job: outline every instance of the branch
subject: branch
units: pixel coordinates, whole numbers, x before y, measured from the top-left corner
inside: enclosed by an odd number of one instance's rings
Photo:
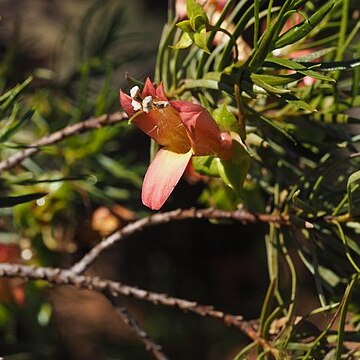
[[[154,342],[150,337],[146,331],[142,328],[138,322],[128,310],[120,301],[119,298],[115,297],[108,293],[107,298],[110,300],[114,307],[116,312],[125,324],[129,326],[133,330],[137,336],[142,342],[147,350],[153,355],[155,359],[160,360],[168,360],[168,358],[162,351],[161,346]]]
[[[214,309],[212,306],[202,305],[195,302],[173,297],[163,294],[153,292],[137,288],[120,283],[95,277],[76,275],[70,270],[66,270],[43,267],[37,267],[5,263],[0,263],[0,277],[19,277],[24,279],[43,280],[55,285],[73,285],[82,288],[97,291],[103,293],[106,297],[109,293],[113,296],[117,296],[121,295],[149,302],[154,304],[177,308],[185,312],[192,312],[201,316],[216,319],[241,331],[258,344],[275,355],[277,352],[266,340],[259,336],[256,330],[252,327],[251,322],[243,320],[242,316],[237,316]]]
[[[40,139],[33,143],[29,147],[14,154],[7,159],[0,162],[0,173],[10,169],[22,162],[25,159],[39,152],[41,147],[45,146],[52,145],[68,137],[90,130],[96,129],[117,123],[124,120],[128,119],[127,115],[123,112],[118,112],[111,114],[106,114],[99,117],[89,119],[66,127]]]
[[[143,329],[139,323],[134,317],[122,303],[119,298],[115,296],[110,292],[103,292],[104,296],[112,303],[116,312],[121,319],[137,336],[144,345],[146,350],[150,352],[156,360],[168,360],[167,356],[162,352],[162,347],[153,340],[147,332]],[[81,275],[86,269],[84,268],[80,269],[72,272],[76,275]]]
[[[288,225],[288,220],[286,216],[267,214],[253,214],[246,210],[228,211],[217,209],[201,209],[199,210],[193,208],[184,210],[180,209],[163,213],[157,213],[141,219],[129,224],[103,240],[91,249],[81,260],[74,264],[71,270],[77,274],[83,273],[96,259],[103,251],[111,247],[116,243],[137,232],[138,232],[147,227],[167,223],[171,221],[177,221],[187,219],[212,219],[231,220],[243,223],[256,223],[260,222],[265,223],[275,223],[279,225]]]

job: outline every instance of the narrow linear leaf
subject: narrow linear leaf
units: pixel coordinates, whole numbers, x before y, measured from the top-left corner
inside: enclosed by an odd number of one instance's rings
[[[5,127],[0,135],[0,142],[3,142],[9,140],[17,131],[21,129],[21,128],[27,121],[31,119],[35,111],[36,110],[28,110],[24,115],[20,117],[20,119],[13,118],[8,120],[9,122]]]
[[[294,27],[289,30],[278,39],[275,43],[273,49],[278,49],[288,45],[296,42],[308,35],[314,28],[318,24],[323,20],[326,15],[330,12],[334,5],[335,1],[334,0],[328,2],[324,5],[317,11],[308,19],[304,21],[300,24]]]
[[[287,69],[293,70],[301,74],[315,78],[324,81],[335,82],[335,79],[331,78],[331,77],[320,74],[311,69],[315,68],[316,70],[320,69],[321,65],[320,63],[307,63],[308,66],[305,66],[304,63],[300,63],[292,60],[281,58],[271,56],[266,59],[266,62],[278,65],[282,68]]]
[[[304,77],[304,75],[299,73],[293,73],[295,74],[283,75],[278,75],[258,74],[251,74],[251,79],[258,79],[269,84],[270,85],[274,86],[285,85],[293,82],[299,80]]]
[[[348,177],[347,188],[348,200],[349,208],[349,212],[351,216],[355,217],[360,216],[360,170],[359,170],[350,175],[349,179]]]
[[[19,84],[4,94],[0,97],[0,103],[2,103],[0,106],[0,110],[4,111],[11,103],[31,82],[33,78],[30,75],[30,77],[26,79],[23,83]]]
[[[18,196],[1,197],[0,200],[0,208],[10,207],[35,200],[36,200],[47,195],[47,193],[45,192],[36,192],[38,193],[34,193]]]
[[[289,89],[281,88],[273,86],[266,82],[262,79],[258,77],[251,75],[251,78],[255,84],[262,88],[267,92],[273,94],[278,95],[280,94],[291,93],[291,90]]]

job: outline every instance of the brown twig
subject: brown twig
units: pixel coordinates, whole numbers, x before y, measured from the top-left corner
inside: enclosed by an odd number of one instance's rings
[[[70,269],[76,273],[81,273],[92,264],[103,251],[109,248],[118,242],[133,234],[142,230],[143,228],[166,223],[173,221],[177,221],[187,219],[225,219],[243,223],[255,223],[259,222],[268,223],[275,223],[279,225],[288,225],[288,220],[286,216],[267,214],[254,214],[246,210],[228,211],[217,209],[192,209],[180,209],[163,213],[157,213],[141,219],[129,224],[103,240],[95,246],[79,261]]]
[[[114,296],[111,292],[104,291],[103,293],[108,300],[112,303],[116,312],[123,322],[133,331],[143,344],[146,350],[151,353],[156,360],[168,360],[168,357],[162,352],[162,347],[153,340],[147,332],[143,329],[139,323],[135,318],[123,304],[118,297]],[[86,269],[84,268],[80,269],[80,268],[76,271],[73,270],[74,274],[81,275]]]
[[[163,353],[162,348],[159,344],[157,344],[141,326],[131,313],[128,310],[120,301],[120,299],[108,293],[107,297],[113,305],[117,314],[128,327],[134,331],[137,336],[141,341],[144,345],[147,351],[151,353],[156,360],[168,360],[168,357]]]
[[[192,312],[201,316],[216,319],[241,331],[266,350],[277,355],[277,351],[264,339],[260,337],[256,330],[251,326],[251,321],[246,321],[240,316],[225,313],[215,309],[212,306],[202,305],[195,302],[145,290],[126,285],[121,283],[90,276],[76,275],[73,271],[43,267],[37,267],[5,263],[0,263],[0,277],[19,277],[23,279],[44,280],[55,285],[73,285],[81,288],[98,291],[106,295],[118,296],[121,295],[165,306],[177,308],[185,312]]]
[[[0,173],[10,169],[17,165],[25,159],[35,154],[40,151],[41,147],[52,145],[66,138],[86,131],[95,129],[114,124],[127,119],[127,115],[123,112],[118,112],[111,114],[106,114],[99,117],[91,118],[76,124],[70,125],[62,129],[40,139],[33,143],[29,147],[14,154],[7,159],[0,162]]]

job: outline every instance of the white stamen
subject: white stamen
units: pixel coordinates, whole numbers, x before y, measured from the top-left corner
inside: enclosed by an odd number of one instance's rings
[[[133,99],[137,97],[140,93],[140,88],[137,86],[135,86],[130,89],[130,95],[132,99],[133,97]]]
[[[155,102],[154,100],[154,104],[157,108],[161,109],[166,107],[170,105],[168,101],[159,101]]]
[[[141,103],[135,100],[132,100],[131,104],[134,110],[137,111],[141,109],[142,108]]]
[[[149,112],[151,110],[153,102],[153,100],[152,96],[147,96],[143,99],[142,103],[142,107],[144,112]]]

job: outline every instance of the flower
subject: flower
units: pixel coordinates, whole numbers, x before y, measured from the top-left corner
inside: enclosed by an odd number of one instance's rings
[[[153,210],[159,210],[171,193],[183,174],[192,156],[212,155],[226,160],[232,157],[232,141],[229,132],[222,132],[207,110],[201,106],[187,101],[168,101],[161,84],[155,88],[148,77],[142,91],[136,86],[131,89],[130,96],[120,90],[120,103],[132,122],[141,130],[152,138],[162,147],[158,152],[147,170],[142,187],[142,203]]]

